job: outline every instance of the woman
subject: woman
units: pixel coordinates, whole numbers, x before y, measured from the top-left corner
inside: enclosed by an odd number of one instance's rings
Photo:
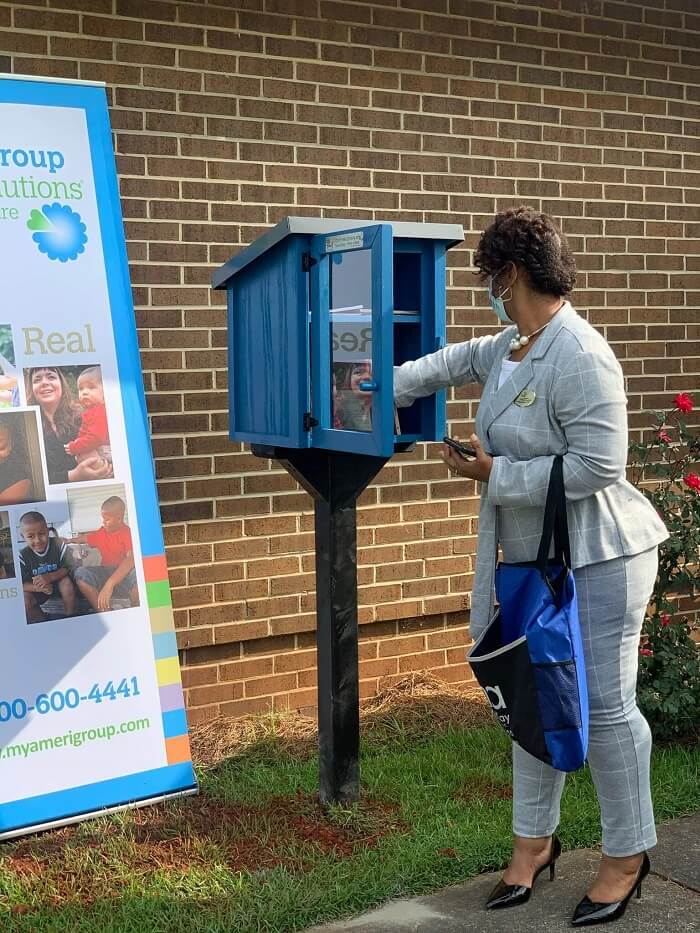
[[[27,405],[36,405],[40,408],[49,483],[54,484],[103,479],[113,476],[112,464],[96,455],[76,464],[76,458],[67,453],[65,446],[76,439],[81,426],[81,410],[74,400],[69,386],[62,372],[57,367],[36,367],[25,371]]]
[[[12,505],[30,502],[34,499],[33,484],[28,468],[26,454],[17,429],[16,415],[0,417],[0,505]]]
[[[497,334],[457,344],[395,369],[395,397],[399,408],[447,386],[479,381],[484,387],[470,443],[478,455],[470,462],[445,445],[441,455],[453,473],[482,482],[477,560],[471,612],[471,635],[476,640],[492,612],[496,527],[505,562],[534,561],[540,537],[548,480],[554,456],[562,453],[572,554],[589,687],[590,725],[588,761],[602,812],[603,854],[596,879],[574,913],[574,925],[590,925],[622,915],[631,894],[649,870],[646,849],[656,844],[649,775],[651,735],[635,699],[640,630],[657,571],[657,545],[669,536],[653,507],[624,479],[628,445],[625,390],[621,368],[605,339],[578,315],[566,298],[575,283],[575,264],[568,244],[550,218],[527,207],[501,213],[482,235],[473,260],[482,282],[488,282],[489,301],[501,321],[512,325]],[[487,903],[488,908],[512,907],[527,900],[535,877],[560,854],[555,834],[565,776],[513,744],[513,857]]]

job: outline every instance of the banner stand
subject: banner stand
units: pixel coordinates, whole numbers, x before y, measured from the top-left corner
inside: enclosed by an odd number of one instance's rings
[[[8,842],[27,835],[59,829],[84,822],[99,817],[108,816],[127,811],[168,802],[172,800],[190,796],[195,796],[199,794],[199,787],[194,788],[156,797],[150,797],[141,801],[136,801],[106,808],[98,812],[93,811],[80,815],[76,815],[66,818],[22,828],[0,834],[0,842]]]
[[[101,83],[0,75],[0,258],[4,300],[0,315],[0,615],[3,623],[0,659],[0,840],[198,792],[191,757],[171,598],[159,511],[105,86]]]

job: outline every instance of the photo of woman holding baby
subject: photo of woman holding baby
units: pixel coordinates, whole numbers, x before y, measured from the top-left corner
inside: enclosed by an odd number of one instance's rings
[[[77,378],[78,402],[62,368],[47,366],[25,370],[25,386],[28,405],[36,405],[40,409],[49,484],[56,484],[107,479],[114,476],[108,437],[101,377],[99,367],[85,367]]]

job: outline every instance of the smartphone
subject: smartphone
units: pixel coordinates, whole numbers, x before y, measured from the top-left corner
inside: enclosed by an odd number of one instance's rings
[[[469,458],[473,459],[477,456],[476,451],[472,447],[456,441],[448,436],[443,436],[443,442],[457,452],[466,459]]]

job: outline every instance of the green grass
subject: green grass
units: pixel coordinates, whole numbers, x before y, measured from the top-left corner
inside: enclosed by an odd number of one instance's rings
[[[317,761],[297,757],[285,746],[268,743],[200,773],[202,797],[91,822],[3,847],[0,862],[0,928],[15,933],[236,933],[289,933],[319,922],[356,913],[393,896],[422,893],[504,865],[510,850],[511,820],[509,741],[499,728],[452,729],[425,737],[396,732],[373,736],[363,748],[363,801],[359,807],[320,815],[311,798],[317,787]],[[700,810],[699,747],[655,749],[653,763],[654,802],[658,821]],[[599,814],[588,770],[569,776],[562,802],[561,839],[565,848],[591,846],[599,841]],[[320,840],[327,830],[344,841],[346,849],[335,853],[303,836],[310,826]],[[269,857],[270,867],[254,871],[258,859]]]

